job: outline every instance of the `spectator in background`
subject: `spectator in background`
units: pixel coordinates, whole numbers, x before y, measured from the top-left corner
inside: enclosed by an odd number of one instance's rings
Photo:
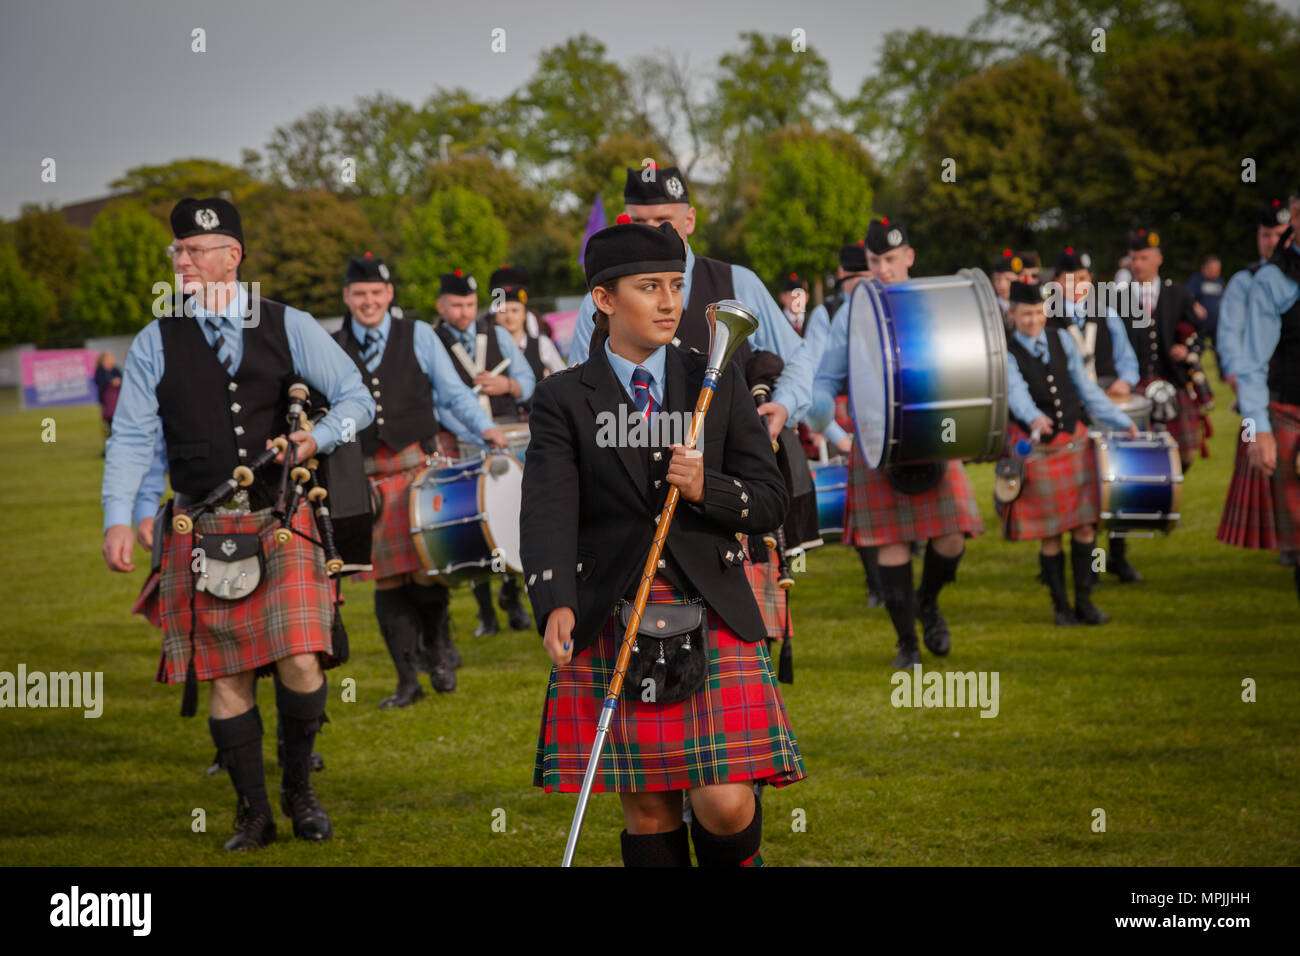
[[[104,350],[98,357],[94,378],[105,431],[105,440],[111,435],[111,424],[116,408],[122,380],[122,370],[117,366],[114,353]]]
[[[1212,254],[1206,256],[1198,273],[1192,276],[1187,283],[1187,289],[1194,301],[1193,308],[1202,323],[1202,335],[1211,340],[1216,340],[1220,301],[1224,291],[1221,262],[1218,256]]]

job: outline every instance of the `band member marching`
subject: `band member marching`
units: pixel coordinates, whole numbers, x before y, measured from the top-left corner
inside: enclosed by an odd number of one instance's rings
[[[294,836],[309,840],[329,840],[333,827],[313,791],[309,773],[313,741],[326,716],[327,684],[323,669],[333,665],[333,595],[308,502],[291,494],[272,476],[288,469],[257,468],[249,485],[206,514],[198,504],[230,479],[237,466],[265,465],[263,448],[277,449],[276,461],[305,462],[330,452],[352,428],[366,427],[375,407],[352,363],[309,314],[250,294],[236,281],[244,250],[240,216],[233,205],[219,198],[183,199],[170,212],[174,243],[168,250],[187,297],[184,310],[151,321],[132,342],[124,372],[122,393],[107,450],[103,488],[105,523],[104,555],[110,570],[132,571],[132,504],[161,442],[175,495],[172,505],[192,526],[191,532],[152,526],[141,538],[157,538],[162,551],[159,599],[165,634],[158,681],[185,684],[183,715],[195,713],[198,680],[211,680],[211,734],[237,793],[236,833],[225,845],[230,851],[261,847],[275,840],[276,829],[266,788],[262,754],[262,721],[255,701],[255,677],[274,673],[276,702],[283,731],[281,809],[292,819]],[[331,411],[311,430],[287,425],[291,404],[288,387],[299,380],[327,398]],[[275,541],[273,532],[288,529],[287,542]]]
[[[687,249],[673,226],[626,223],[601,230],[587,244],[584,264],[599,323],[589,359],[541,383],[535,395],[521,516],[521,552],[529,594],[552,668],[539,736],[534,782],[549,791],[578,792],[622,636],[616,604],[635,593],[670,485],[682,493],[644,615],[642,633],[665,625],[675,638],[638,637],[623,701],[613,722],[606,761],[594,788],[619,793],[627,826],[621,837],[625,865],[690,866],[682,793],[688,793],[693,817],[689,833],[700,866],[759,865],[762,816],[754,782],[783,786],[806,776],[764,643],[766,628],[744,576],[737,533],[760,533],[779,524],[787,507],[787,493],[769,441],[738,368],[727,365],[709,409],[698,451],[601,441],[599,419],[610,416],[646,416],[650,434],[662,433],[661,415],[689,422],[704,377],[706,356],[670,345],[680,328]],[[669,624],[701,612],[694,600],[702,599],[707,623],[701,631]]]
[[[1016,329],[1008,339],[1008,402],[1010,413],[1004,457],[998,466],[997,499],[1005,537],[1010,540],[1039,540],[1042,580],[1048,585],[1057,625],[1102,624],[1108,619],[1091,601],[1093,582],[1091,563],[1098,515],[1098,477],[1095,454],[1084,420],[1084,409],[1099,423],[1137,437],[1137,428],[1088,375],[1074,340],[1065,329],[1047,327],[1047,307],[1037,285],[1016,282],[1010,288],[1010,316]],[[1070,562],[1075,586],[1075,604],[1072,610],[1067,596],[1061,534],[1071,532]],[[1017,446],[1024,441],[1033,449],[1023,459]]]
[[[1011,329],[1009,316],[1010,306],[1010,285],[1018,280],[1024,262],[1009,248],[1004,250],[993,262],[989,275],[1009,332]]]
[[[855,447],[851,460],[845,514],[845,544],[876,548],[885,603],[897,634],[898,653],[892,666],[908,668],[920,661],[915,622],[920,615],[925,645],[936,657],[949,654],[952,634],[937,604],[940,590],[954,579],[965,548],[965,538],[983,533],[983,524],[970,482],[960,461],[948,461],[933,484],[921,491],[907,484],[900,469],[869,469],[860,449]],[[907,280],[916,255],[900,219],[872,219],[866,238],[868,264],[875,279],[886,285]],[[824,408],[847,384],[848,303],[832,318],[830,334],[816,380],[817,408]],[[911,563],[911,541],[927,540],[920,587],[914,591]]]
[[[1249,423],[1254,429],[1253,441],[1248,441],[1249,466],[1271,481],[1274,543],[1234,541],[1248,547],[1271,547],[1281,552],[1300,551],[1300,247],[1292,234],[1283,237],[1271,261],[1256,273],[1250,289],[1245,328],[1236,362],[1238,402],[1243,422],[1243,441]],[[1260,500],[1234,501],[1232,496],[1240,497],[1243,487],[1234,476],[1228,507],[1261,508]],[[1258,526],[1264,522],[1262,515],[1248,515],[1242,522]],[[1300,565],[1293,568],[1298,597],[1300,593]]]
[[[496,425],[519,422],[525,415],[521,407],[531,399],[536,380],[530,364],[505,328],[496,324],[490,315],[477,317],[477,283],[457,270],[443,277],[437,308],[442,319],[434,329],[453,359],[454,367],[464,383],[478,389],[480,405]],[[522,590],[513,575],[507,574],[501,584],[500,604],[507,613],[510,627],[516,630],[526,630],[531,622],[523,602]],[[474,582],[471,589],[479,606],[476,638],[498,633],[499,625],[492,603],[491,577]],[[495,302],[499,291],[504,301],[527,302],[522,285],[502,280],[513,278],[499,270],[492,275],[497,284],[492,293]],[[449,424],[456,422],[452,414],[446,417]]]
[[[435,408],[455,411],[455,427],[502,448],[506,440],[480,406],[477,398],[456,374],[449,357],[429,324],[391,316],[394,291],[389,268],[383,260],[368,254],[348,261],[342,296],[348,311],[335,339],[355,363],[375,402],[375,420],[358,434],[378,515],[372,541],[372,570],[356,575],[359,580],[373,579],[375,615],[399,678],[395,692],[380,703],[380,709],[404,707],[424,696],[418,680],[417,654],[426,653],[431,686],[440,694],[455,690],[457,654],[450,633],[449,588],[426,573],[413,544],[409,503],[411,486],[435,448],[440,424]]]
[[[489,309],[496,323],[505,329],[523,354],[533,372],[535,380],[539,382],[548,375],[563,370],[567,365],[549,335],[545,334],[537,318],[527,307],[528,274],[523,268],[504,266],[492,275],[490,282],[491,289],[502,288],[501,301],[493,297]]]

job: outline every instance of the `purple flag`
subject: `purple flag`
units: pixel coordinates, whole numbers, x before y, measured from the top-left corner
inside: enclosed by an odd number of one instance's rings
[[[606,217],[601,196],[598,193],[593,202],[586,225],[578,256],[578,265],[583,267],[583,260],[587,243],[595,233],[605,228],[607,224]]]

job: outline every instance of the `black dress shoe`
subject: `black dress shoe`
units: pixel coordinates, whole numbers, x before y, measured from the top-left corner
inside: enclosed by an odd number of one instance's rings
[[[1142,575],[1131,565],[1127,561],[1117,564],[1112,564],[1108,569],[1109,572],[1119,578],[1121,583],[1134,583],[1142,580]]]
[[[1080,623],[1073,610],[1068,607],[1055,609],[1055,624],[1058,626],[1075,626]]]
[[[499,624],[494,613],[489,617],[480,615],[478,625],[475,631],[475,637],[482,637],[494,635],[499,632]]]
[[[263,848],[276,840],[276,826],[268,810],[252,810],[244,798],[240,798],[237,804],[235,820],[235,834],[223,845],[226,851],[238,851]]]
[[[914,637],[907,643],[899,643],[898,652],[892,666],[895,670],[908,669],[921,662],[919,650]]]
[[[391,695],[380,702],[379,709],[403,708],[423,698],[424,694],[419,684],[406,688],[400,687]]]
[[[319,802],[309,781],[303,781],[287,788],[282,786],[281,791],[281,810],[291,818],[294,836],[301,839],[320,842],[332,838],[332,826],[328,815]]]
[[[508,622],[511,629],[518,631],[528,630],[532,624],[532,620],[528,612],[517,602],[514,606],[508,609]]]
[[[923,626],[923,640],[928,650],[933,654],[941,657],[949,654],[951,646],[951,635],[947,624],[935,600],[923,601],[918,591],[916,599],[917,605],[917,614]]]
[[[1100,625],[1106,623],[1109,619],[1107,615],[1093,604],[1088,597],[1076,595],[1075,615],[1079,622],[1088,625]]]
[[[885,603],[882,597],[877,593],[869,591],[867,597],[866,603],[868,608],[877,608],[885,606]]]

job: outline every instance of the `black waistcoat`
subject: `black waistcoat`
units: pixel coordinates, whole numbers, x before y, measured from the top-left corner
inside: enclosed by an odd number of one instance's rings
[[[1048,328],[1046,334],[1050,361],[1046,364],[1022,345],[1014,336],[1008,337],[1008,349],[1015,358],[1019,369],[1029,388],[1031,397],[1038,409],[1054,420],[1054,430],[1072,433],[1083,416],[1084,407],[1069,374],[1067,357],[1056,330]],[[1031,431],[1029,423],[1020,421],[1013,418],[1025,432]]]
[[[475,335],[486,334],[486,352],[484,370],[489,372],[501,363],[504,359],[495,330],[495,325],[489,316],[486,320],[479,318],[472,327]],[[460,343],[444,319],[434,329],[447,349],[453,365],[464,384],[473,387],[473,378],[452,351],[453,346]],[[490,396],[491,415],[495,422],[509,422],[517,419],[518,413],[514,398],[508,394]],[[501,375],[510,373],[508,368]]]
[[[362,359],[365,344],[355,336],[351,315],[345,315],[343,327],[333,336],[356,365],[376,404],[375,418],[358,436],[364,456],[374,456],[381,443],[396,452],[416,443],[424,444],[436,439],[438,424],[434,410],[429,379],[421,369],[414,351],[414,325],[411,320],[391,318],[389,332],[382,359],[373,372],[367,369]]]
[[[1288,405],[1300,405],[1300,299],[1280,316],[1281,322],[1280,338],[1269,363],[1268,384],[1271,396],[1276,400]],[[1292,280],[1300,282],[1300,255],[1289,245],[1271,260]]]
[[[678,327],[678,339],[682,348],[695,349],[707,357],[710,349],[710,327],[705,311],[708,305],[723,299],[736,298],[730,264],[696,255],[692,272],[690,295]],[[747,338],[733,355],[742,372],[753,350],[750,342]]]
[[[232,377],[223,368],[196,318],[184,315],[161,317],[159,327],[164,355],[164,373],[156,389],[165,440],[172,488],[191,497],[203,497],[231,476],[234,467],[253,458],[264,449],[266,440],[287,432],[288,388],[296,379],[285,326],[285,305],[261,298],[258,324],[242,329],[242,351],[238,372]],[[249,494],[253,508],[267,507],[274,502],[275,488],[271,469],[261,469]]]

